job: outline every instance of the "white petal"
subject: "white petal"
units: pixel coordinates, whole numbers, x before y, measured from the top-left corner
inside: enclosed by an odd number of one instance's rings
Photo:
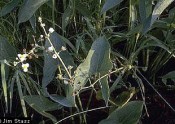
[[[49,28],[49,32],[52,33],[54,32],[54,29],[53,28]]]

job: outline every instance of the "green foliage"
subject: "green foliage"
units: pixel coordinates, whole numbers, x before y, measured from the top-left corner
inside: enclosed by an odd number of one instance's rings
[[[0,17],[4,16],[9,13],[16,7],[17,7],[20,1],[21,0],[13,0],[11,1],[2,8],[0,12]]]
[[[144,33],[148,31],[151,27],[153,24],[161,14],[174,0],[167,0],[165,1],[166,0],[162,0],[158,1],[158,2],[155,6],[154,8],[151,16],[147,18],[146,24],[145,22],[144,25],[145,25],[143,29]]]
[[[110,51],[110,47],[108,42],[105,37],[99,37],[98,39],[94,41],[88,54],[84,62],[80,64],[75,72],[74,88],[74,92],[76,92],[82,88],[86,83],[89,77],[97,73],[101,73],[103,77],[103,75],[109,72],[109,71],[112,67],[112,65],[110,61],[110,57],[109,53]]]
[[[49,0],[26,0],[22,6],[20,8],[18,15],[18,24],[24,22],[25,22],[31,18],[40,6],[47,2]]]
[[[108,118],[100,122],[99,124],[137,124],[139,122],[139,118],[141,117],[143,106],[143,102],[139,101],[133,101],[126,104],[126,105],[122,107],[117,109],[108,116]]]
[[[105,4],[103,6],[101,13],[103,13],[110,9],[114,7],[123,1],[124,0],[114,0],[116,1],[112,0],[107,0]]]
[[[5,110],[2,114],[11,113],[14,108],[14,103],[20,103],[22,109],[17,115],[30,116],[31,108],[45,117],[50,119],[55,123],[61,123],[66,120],[71,123],[82,123],[87,124],[88,122],[86,113],[90,111],[94,111],[106,108],[109,115],[107,119],[101,118],[100,124],[112,123],[127,124],[135,124],[141,121],[143,106],[147,113],[145,83],[148,83],[173,111],[175,111],[173,107],[164,99],[154,86],[157,84],[162,84],[170,89],[175,85],[169,85],[169,79],[174,82],[174,70],[167,70],[167,74],[162,76],[159,72],[165,66],[167,62],[174,61],[174,45],[175,16],[174,9],[174,0],[160,0],[156,1],[150,0],[102,0],[98,1],[90,0],[70,0],[72,1],[62,0],[58,1],[54,0],[13,0],[8,3],[4,0],[0,2],[0,50],[1,72],[1,104]],[[140,101],[136,101],[137,95],[141,96]],[[159,83],[158,77],[162,77],[162,81]],[[97,105],[97,108],[93,108],[91,104]],[[18,94],[17,100],[13,97]],[[95,94],[97,99],[93,97]],[[98,106],[103,105],[104,107]]]
[[[27,103],[34,109],[39,113],[43,115],[44,116],[48,117],[49,118],[54,122],[57,122],[56,118],[50,114],[45,111],[51,111],[61,109],[62,106],[49,100],[46,98],[40,95],[32,95],[30,96],[25,96],[24,98]]]
[[[10,45],[6,38],[5,38],[1,36],[0,37],[0,60],[13,60],[16,56],[17,55],[15,49],[14,50],[13,46]]]
[[[42,87],[45,88],[53,79],[55,75],[56,69],[57,71],[58,66],[61,66],[61,63],[56,59],[52,58],[53,54],[54,53],[49,53],[48,51],[44,51],[44,63],[43,72]],[[60,51],[62,46],[65,46],[65,44],[56,32],[55,32],[50,35],[50,39],[52,43],[57,51]],[[60,56],[63,60],[66,66],[70,66],[68,65],[74,66],[74,63],[72,58],[67,51],[62,51],[60,54]],[[48,49],[51,45],[47,40],[45,43],[45,48]]]

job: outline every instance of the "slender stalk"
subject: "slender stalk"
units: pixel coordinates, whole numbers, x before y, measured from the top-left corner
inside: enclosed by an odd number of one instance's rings
[[[72,124],[75,124],[74,119],[74,117],[71,117],[72,122],[71,120]],[[68,109],[70,110],[70,114],[72,115],[72,108]]]
[[[92,99],[94,89],[91,89],[91,93],[86,107],[86,110],[88,110]]]
[[[57,52],[49,37],[44,27],[42,27],[46,36],[46,37],[48,40],[50,44],[53,48],[53,50],[59,60],[63,66],[70,79],[72,78],[72,77],[69,72],[63,61],[60,56]]]
[[[87,87],[82,88],[81,90],[88,89],[92,87],[94,87],[95,84],[99,81],[107,76],[109,76],[109,74],[106,74],[97,79],[94,83]],[[124,69],[124,67],[120,67],[122,68],[119,68],[109,73],[111,74],[116,72],[120,72],[119,71]]]
[[[103,109],[105,109],[113,106],[106,106],[104,107],[100,107],[88,110],[77,113],[74,114],[66,117],[55,123],[56,124],[58,124],[65,120],[66,120],[74,116],[82,114],[89,112],[98,110]]]
[[[80,113],[80,111],[77,105],[78,104],[75,104],[76,110],[77,108],[78,113]],[[80,115],[79,118],[80,124],[81,124],[82,120],[82,117]],[[73,117],[72,115],[71,117]]]
[[[55,0],[52,0],[52,25],[55,30]]]
[[[80,107],[81,111],[83,111],[83,108],[81,100],[79,94],[77,96]],[[83,115],[83,119],[85,124],[87,124],[86,118],[86,114],[84,112]]]
[[[165,99],[154,87],[145,77],[146,76],[143,76],[141,72],[137,69],[137,71],[142,77],[149,85],[159,96],[172,110],[173,111],[175,112],[175,110],[167,101],[166,99],[165,101]]]

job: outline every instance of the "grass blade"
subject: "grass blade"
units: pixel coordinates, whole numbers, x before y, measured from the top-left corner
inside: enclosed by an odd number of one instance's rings
[[[5,63],[1,61],[1,71],[2,85],[3,91],[5,99],[6,109],[6,113],[8,113],[8,104],[7,91],[7,85],[5,73]]]
[[[16,79],[15,76],[16,76],[15,73],[11,80],[10,89],[10,114],[12,111],[12,103],[13,95],[13,91],[15,80]]]
[[[22,89],[20,80],[19,79],[19,73],[17,70],[16,75],[16,79],[18,90],[21,103],[21,104],[23,111],[24,116],[27,117],[27,113],[25,103],[24,101]]]

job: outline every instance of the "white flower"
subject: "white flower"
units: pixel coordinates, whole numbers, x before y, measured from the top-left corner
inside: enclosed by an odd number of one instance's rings
[[[26,60],[28,55],[29,54],[19,54],[17,55],[20,61],[22,62]]]
[[[26,64],[22,63],[22,67],[24,72],[27,72],[28,70],[29,64],[27,62]]]
[[[51,47],[48,47],[48,50],[49,52],[53,52],[54,49],[53,46],[49,46]]]
[[[42,22],[42,18],[40,17],[38,17],[38,21],[41,22]]]
[[[52,58],[56,59],[57,57],[57,55],[55,54],[53,54]]]
[[[49,28],[49,33],[53,33],[54,31],[54,29],[53,28]]]
[[[14,67],[15,66],[19,63],[15,61],[13,63]]]
[[[66,49],[66,47],[62,46],[61,49],[63,51],[67,50]]]
[[[41,27],[45,27],[45,23],[41,23],[40,25]]]
[[[40,34],[40,38],[43,38],[45,36],[41,35]]]

